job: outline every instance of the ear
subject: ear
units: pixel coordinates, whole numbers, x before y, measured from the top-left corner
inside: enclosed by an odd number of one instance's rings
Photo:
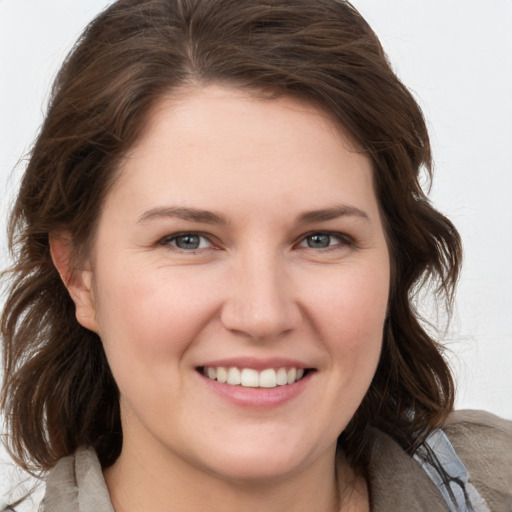
[[[96,317],[96,310],[92,285],[92,271],[87,264],[84,269],[79,269],[73,268],[72,264],[73,244],[71,234],[67,232],[60,232],[56,233],[51,233],[49,237],[50,250],[53,263],[57,270],[75,305],[77,321],[84,327],[98,333],[98,327]]]

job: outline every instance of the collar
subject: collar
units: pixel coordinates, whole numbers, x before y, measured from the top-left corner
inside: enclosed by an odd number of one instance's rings
[[[369,462],[367,469],[367,476],[370,494],[371,512],[423,512],[427,510],[431,512],[446,512],[447,506],[442,494],[417,461],[407,454],[403,448],[388,435],[373,428],[371,435],[367,455]]]
[[[368,461],[367,474],[372,512],[418,512],[427,510],[431,512],[446,512],[446,503],[439,491],[419,464],[410,456],[389,436],[377,430],[373,429],[368,448]],[[75,454],[61,459],[50,473],[47,479],[45,496],[41,505],[40,512],[115,512],[111,502],[100,464],[94,449],[78,449]]]

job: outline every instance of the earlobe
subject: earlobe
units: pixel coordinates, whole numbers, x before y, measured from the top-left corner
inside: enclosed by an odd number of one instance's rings
[[[53,263],[57,270],[75,305],[77,321],[84,327],[98,333],[96,317],[96,312],[92,282],[92,269],[86,267],[82,269],[73,268],[72,262],[73,244],[71,234],[67,232],[51,233],[49,238],[50,250]]]

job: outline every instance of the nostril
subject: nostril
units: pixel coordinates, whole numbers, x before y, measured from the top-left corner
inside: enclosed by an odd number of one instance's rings
[[[282,291],[282,287],[277,284],[266,284],[254,283],[240,284],[234,294],[223,305],[220,317],[222,325],[228,330],[232,332],[258,342],[276,339],[288,335],[298,328],[302,319],[302,314],[296,302]]]

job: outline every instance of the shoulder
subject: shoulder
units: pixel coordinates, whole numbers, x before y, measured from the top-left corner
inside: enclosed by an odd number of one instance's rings
[[[465,465],[470,476],[470,480],[486,501],[493,512],[504,512],[512,510],[512,422],[483,411],[462,410],[451,414],[443,428],[450,440],[458,456]]]
[[[46,492],[41,505],[40,512],[114,512],[109,496],[107,487],[103,477],[101,465],[93,448],[83,448],[76,451],[73,455],[62,458],[50,472],[46,482]]]

